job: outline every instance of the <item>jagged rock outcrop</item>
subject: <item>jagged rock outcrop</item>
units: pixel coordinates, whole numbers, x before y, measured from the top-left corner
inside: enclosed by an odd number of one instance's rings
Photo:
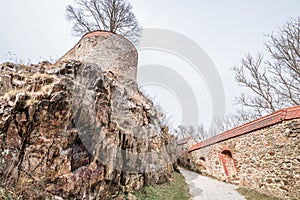
[[[47,197],[51,199],[110,199],[119,191],[133,191],[144,185],[166,181],[170,176],[173,170],[172,139],[168,133],[167,127],[163,126],[159,120],[159,114],[155,109],[152,102],[139,91],[136,83],[129,79],[120,79],[112,72],[103,73],[98,65],[85,63],[77,61],[66,61],[55,65],[45,62],[38,65],[24,66],[7,63],[0,65],[0,186],[0,193],[5,189],[13,188],[21,199],[43,199]]]

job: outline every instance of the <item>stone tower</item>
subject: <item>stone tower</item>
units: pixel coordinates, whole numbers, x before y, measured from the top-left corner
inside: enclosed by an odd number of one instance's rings
[[[81,38],[79,42],[62,57],[56,62],[59,62],[69,60],[78,60],[82,62],[96,64],[105,72],[111,71],[116,75],[122,77],[126,79],[130,79],[136,81],[137,69],[137,61],[138,55],[136,49],[131,42],[122,36],[110,32],[104,31],[95,31],[86,34]]]

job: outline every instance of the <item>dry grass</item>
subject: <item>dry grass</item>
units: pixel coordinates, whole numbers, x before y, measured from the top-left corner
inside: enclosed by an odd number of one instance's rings
[[[172,181],[170,182],[158,185],[150,186],[145,187],[138,191],[133,194],[139,199],[142,200],[156,200],[160,199],[165,200],[190,200],[191,198],[189,191],[188,185],[186,183],[183,176],[179,173],[175,173],[174,172]]]
[[[6,189],[4,189],[4,188],[0,186],[0,200],[19,200],[20,198],[16,195],[14,191]]]
[[[51,90],[55,84],[59,83],[58,82],[53,75],[51,75],[36,73],[31,77],[27,79],[31,82],[30,84],[26,84],[21,87],[14,86],[13,88],[0,95],[0,100],[9,101],[14,100],[18,94],[22,93],[27,96],[29,97],[26,101],[26,105],[30,105],[36,102],[41,99],[46,95],[50,95]]]
[[[271,197],[264,194],[262,194],[256,191],[244,188],[238,188],[237,191],[241,194],[248,200],[280,200],[279,198]]]

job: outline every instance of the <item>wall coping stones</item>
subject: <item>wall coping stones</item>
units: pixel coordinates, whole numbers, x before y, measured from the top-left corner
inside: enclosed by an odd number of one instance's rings
[[[187,151],[190,152],[209,146],[220,142],[232,138],[260,129],[279,123],[283,121],[300,118],[300,106],[296,106],[294,107],[286,108],[275,112],[247,123],[224,132],[220,134],[201,142],[194,145]]]

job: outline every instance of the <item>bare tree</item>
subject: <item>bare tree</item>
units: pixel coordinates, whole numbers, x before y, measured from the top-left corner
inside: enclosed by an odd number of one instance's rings
[[[119,34],[124,36],[130,40],[134,43],[136,43],[141,33],[141,28],[135,16],[132,11],[132,6],[128,1],[124,0],[74,0],[78,7],[74,7],[69,4],[66,9],[66,16],[67,20],[73,23],[73,29],[74,35],[81,36],[86,33],[97,30],[103,30],[108,31]]]
[[[202,125],[204,124],[199,124],[196,131],[197,140],[200,142],[201,141],[203,141],[212,137],[218,134],[218,132],[216,130],[212,129],[209,130],[205,129],[206,128]]]
[[[252,110],[240,108],[233,113],[231,113],[225,116],[221,119],[215,119],[216,125],[214,132],[217,134],[221,133],[236,127],[246,123],[259,117],[259,115]]]
[[[205,140],[216,135],[217,132],[212,130],[208,131],[206,130],[202,124],[200,124],[195,128],[192,126],[185,126],[179,125],[177,129],[175,129],[175,134],[178,138],[179,139],[189,138],[189,137],[193,138],[196,142],[200,142]]]
[[[234,67],[236,81],[239,85],[247,88],[250,92],[241,94],[237,99],[237,103],[243,106],[246,111],[253,114],[247,116],[247,121],[275,111],[282,108],[296,105],[300,105],[300,18],[298,17],[289,21],[280,29],[278,34],[274,34],[267,35],[269,41],[265,44],[269,58],[268,60],[261,54],[255,57],[249,54],[244,59],[243,57],[240,67]]]

